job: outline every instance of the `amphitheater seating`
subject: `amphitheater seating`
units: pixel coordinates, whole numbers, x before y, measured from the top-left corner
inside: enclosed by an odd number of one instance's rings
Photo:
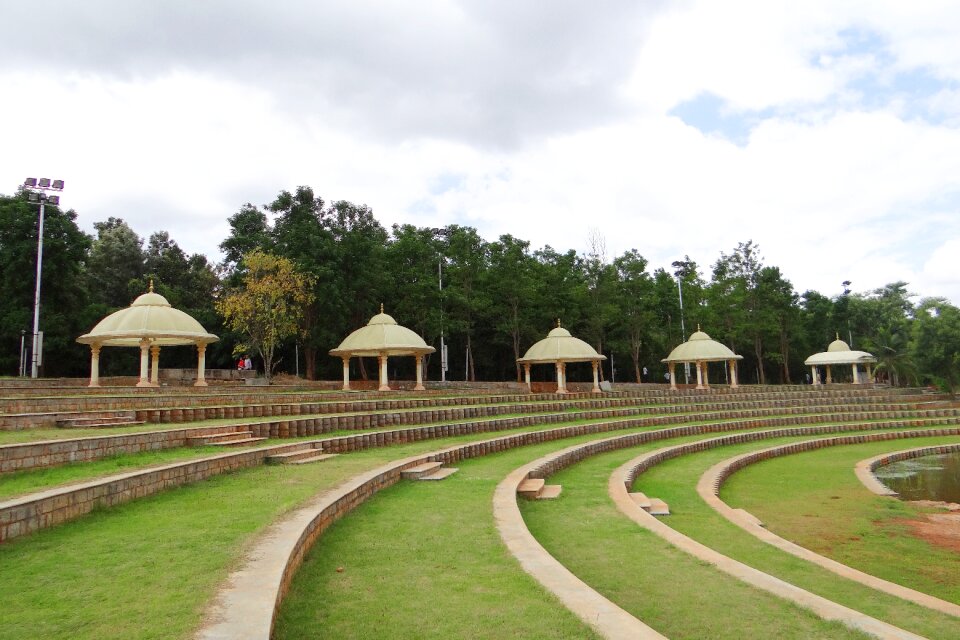
[[[512,489],[512,498],[546,499],[560,497],[562,487],[545,483],[550,474],[587,456],[615,449],[677,437],[733,432],[725,436],[700,440],[659,452],[643,464],[654,464],[673,455],[704,450],[712,442],[754,442],[766,437],[845,432],[847,441],[863,441],[865,431],[960,425],[960,409],[950,398],[936,394],[865,386],[818,389],[802,386],[670,391],[661,385],[620,386],[601,396],[583,392],[559,400],[556,395],[474,390],[457,394],[436,390],[423,393],[344,393],[332,391],[229,388],[195,391],[161,390],[152,394],[123,390],[67,391],[0,388],[0,431],[50,428],[107,430],[123,427],[125,434],[65,438],[32,443],[0,445],[0,473],[154,449],[188,446],[239,447],[243,450],[20,497],[0,503],[0,542],[77,517],[96,507],[113,505],[214,474],[262,464],[310,464],[364,449],[452,436],[475,436],[470,443],[439,449],[431,455],[410,458],[337,489],[309,519],[310,533],[298,532],[292,552],[299,557],[286,561],[279,599],[303,555],[325,528],[379,490],[401,479],[440,480],[458,471],[448,465],[460,460],[525,445],[596,433],[589,443],[564,450],[528,471]],[[635,492],[626,497],[632,507],[652,515],[669,515],[666,502]],[[489,432],[519,428],[519,433],[492,437]],[[601,436],[626,429],[639,430],[627,435]],[[947,427],[942,432],[960,435],[958,427]],[[229,420],[228,424],[204,424],[211,420]],[[288,438],[311,438],[303,441],[283,443]]]

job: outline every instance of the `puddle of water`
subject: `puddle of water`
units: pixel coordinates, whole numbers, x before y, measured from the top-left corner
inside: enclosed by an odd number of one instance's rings
[[[902,500],[928,500],[960,503],[960,451],[948,454],[927,456],[900,461],[877,469],[875,474],[886,486],[900,494]]]

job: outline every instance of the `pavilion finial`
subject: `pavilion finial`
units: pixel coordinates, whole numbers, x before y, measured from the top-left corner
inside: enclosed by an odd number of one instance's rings
[[[837,331],[835,335],[836,335],[836,340],[840,340],[839,336],[839,332]]]
[[[561,323],[560,318],[557,318],[556,323],[557,328],[561,328]]]
[[[697,325],[697,331],[700,332],[701,332],[701,327],[699,322]]]
[[[154,282],[152,278],[151,278],[149,282],[149,293],[153,293],[154,291]]]
[[[383,314],[384,312],[384,305],[381,301],[380,309],[380,313]]]

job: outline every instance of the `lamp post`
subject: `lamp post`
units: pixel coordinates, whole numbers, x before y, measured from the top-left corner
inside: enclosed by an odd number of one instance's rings
[[[846,299],[845,312],[848,329],[848,346],[853,349],[852,333],[850,325],[849,310],[849,298],[851,281],[846,280],[841,283],[843,287],[843,295]]]
[[[686,342],[686,337],[683,308],[682,287],[681,283],[682,281],[684,263],[680,261],[676,261],[671,264],[676,269],[675,276],[677,280],[680,309],[681,331],[681,336],[682,342]],[[690,368],[689,363],[684,363],[685,384],[689,384],[690,380]]]
[[[42,265],[43,235],[45,208],[45,204],[59,205],[59,195],[46,193],[50,191],[62,192],[64,185],[64,180],[51,180],[47,178],[26,178],[23,187],[27,194],[28,201],[39,205],[38,244],[37,253],[36,280],[33,325],[31,367],[31,378],[37,378],[41,361],[40,352],[40,343],[39,320]]]

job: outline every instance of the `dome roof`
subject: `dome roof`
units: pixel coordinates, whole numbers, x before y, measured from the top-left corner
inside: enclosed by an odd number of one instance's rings
[[[868,352],[851,350],[848,344],[840,339],[838,334],[837,337],[828,347],[826,352],[817,353],[807,358],[804,364],[810,366],[824,365],[857,364],[876,363],[876,358]]]
[[[336,348],[329,351],[330,355],[339,357],[393,355],[420,355],[434,352],[435,348],[427,345],[420,336],[411,330],[398,324],[394,318],[384,312],[381,304],[381,312],[371,318],[367,325],[353,332]]]
[[[547,336],[530,347],[523,357],[516,360],[521,363],[532,363],[577,362],[606,360],[605,356],[598,354],[595,349],[585,342],[572,336],[568,330],[559,326],[559,321],[558,326],[550,331]]]
[[[161,295],[153,292],[151,282],[151,290],[137,298],[128,308],[117,311],[104,318],[89,332],[77,338],[77,342],[85,344],[99,344],[103,346],[139,346],[141,339],[148,339],[152,345],[167,346],[211,343],[217,341],[218,337],[209,333],[191,316],[175,308]]]
[[[837,339],[829,344],[826,352],[848,352],[851,350],[848,344],[837,337]]]
[[[698,327],[697,331],[692,334],[689,339],[672,350],[668,357],[661,361],[664,362],[726,361],[733,359],[742,359],[742,356],[734,354],[728,347],[712,339]]]

